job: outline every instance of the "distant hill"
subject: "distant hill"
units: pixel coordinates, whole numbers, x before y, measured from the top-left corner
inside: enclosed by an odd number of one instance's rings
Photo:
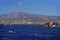
[[[3,22],[10,23],[14,23],[12,24],[16,23],[19,24],[17,23],[21,24],[30,22],[33,23],[42,23],[46,22],[51,21],[51,22],[60,21],[60,17],[56,16],[48,16],[35,14],[31,14],[23,12],[12,12],[12,13],[1,15],[0,16],[0,23],[5,23]]]

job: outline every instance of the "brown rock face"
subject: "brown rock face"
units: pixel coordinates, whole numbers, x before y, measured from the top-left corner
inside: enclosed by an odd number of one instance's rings
[[[51,27],[50,22],[46,22],[45,25],[46,27],[50,27],[50,25]]]

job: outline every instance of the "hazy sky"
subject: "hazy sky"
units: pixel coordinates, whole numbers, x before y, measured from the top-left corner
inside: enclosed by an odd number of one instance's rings
[[[3,14],[13,12],[25,12],[38,14],[45,15],[51,15],[56,16],[60,16],[60,0],[0,0],[0,15]]]

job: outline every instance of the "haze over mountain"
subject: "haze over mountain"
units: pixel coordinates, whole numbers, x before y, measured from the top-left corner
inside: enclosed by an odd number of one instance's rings
[[[0,0],[0,15],[1,15],[11,12],[25,12],[37,14],[46,15],[59,16],[60,16],[60,0]]]
[[[60,21],[60,17],[56,16],[48,16],[35,14],[31,14],[23,12],[12,12],[12,13],[1,15],[0,16],[0,23],[5,23],[3,22],[12,23],[21,23],[19,24],[24,23],[30,22],[33,23],[42,23],[52,21],[50,22]]]

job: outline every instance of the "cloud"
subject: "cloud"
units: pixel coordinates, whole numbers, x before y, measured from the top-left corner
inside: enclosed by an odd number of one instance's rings
[[[22,5],[23,5],[23,2],[20,2],[17,4]]]

